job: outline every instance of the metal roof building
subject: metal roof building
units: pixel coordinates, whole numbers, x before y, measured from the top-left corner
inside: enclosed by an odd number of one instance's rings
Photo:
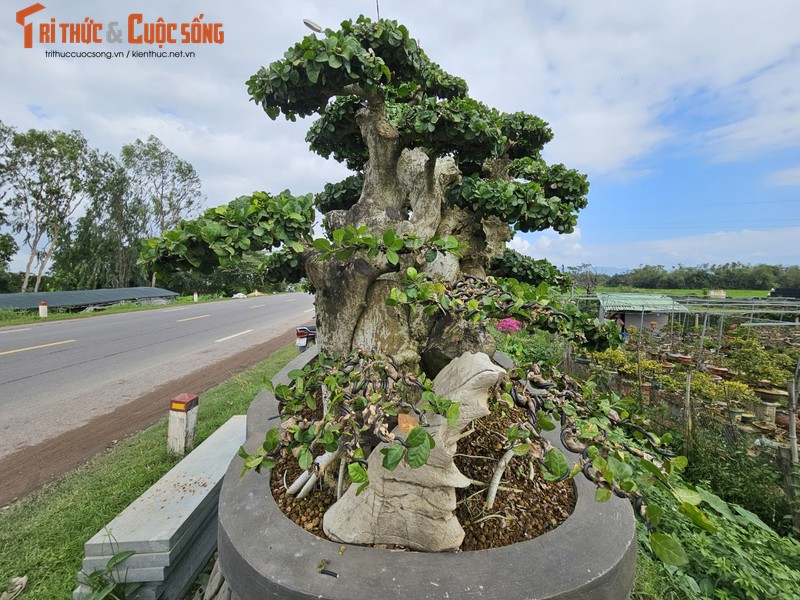
[[[666,325],[671,314],[689,312],[687,308],[670,297],[660,294],[623,293],[596,293],[597,298],[600,304],[599,316],[601,320],[617,315],[621,316],[626,325],[633,325],[641,329],[647,326],[660,329]]]
[[[77,307],[110,304],[120,302],[154,298],[175,297],[178,293],[160,288],[150,287],[132,287],[130,288],[120,288],[89,290],[54,292],[0,294],[0,309],[37,309],[41,302],[46,302],[49,307]]]

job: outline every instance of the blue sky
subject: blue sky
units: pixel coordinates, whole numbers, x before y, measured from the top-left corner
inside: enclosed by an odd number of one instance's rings
[[[546,149],[545,158],[587,172],[591,183],[588,208],[581,212],[576,233],[559,236],[551,232],[518,236],[511,245],[522,252],[567,266],[584,263],[623,269],[645,264],[684,265],[727,262],[800,264],[800,1],[766,0],[758,4],[743,0],[526,0],[463,0],[457,3],[381,0],[381,16],[404,22],[432,59],[469,82],[471,96],[507,112],[525,110],[549,121],[556,137]],[[185,0],[41,0],[47,8],[30,19],[34,22],[124,21],[131,12],[141,12],[147,20],[187,22],[203,11],[205,21],[224,24],[224,44],[184,46],[196,54],[193,59],[102,59],[45,57],[45,49],[77,49],[65,44],[22,48],[22,31],[13,14],[34,2],[13,0],[4,3],[5,17],[0,20],[1,76],[5,91],[0,97],[0,120],[19,129],[81,129],[92,146],[117,154],[122,145],[153,134],[197,168],[211,207],[253,190],[311,192],[347,174],[342,166],[309,154],[304,139],[308,123],[272,122],[248,100],[243,81],[306,33],[303,17],[329,27],[360,13],[375,17],[375,0],[302,1],[244,0],[203,5]],[[105,50],[150,49],[125,43]]]

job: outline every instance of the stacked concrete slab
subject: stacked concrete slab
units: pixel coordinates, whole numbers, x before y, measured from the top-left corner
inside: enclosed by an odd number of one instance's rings
[[[92,592],[86,584],[86,574],[105,568],[110,558],[119,552],[134,551],[133,555],[113,570],[115,581],[143,583],[134,596],[134,600],[175,600],[182,597],[214,552],[217,541],[217,508],[222,479],[231,460],[245,440],[245,416],[235,416],[221,427],[86,543],[83,569],[78,575],[79,585],[73,593],[74,600],[82,600]]]

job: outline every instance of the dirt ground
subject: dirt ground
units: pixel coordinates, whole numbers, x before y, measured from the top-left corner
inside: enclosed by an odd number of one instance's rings
[[[0,472],[2,479],[0,490],[0,507],[10,504],[39,489],[92,458],[125,437],[149,427],[167,414],[168,400],[188,388],[198,393],[205,391],[260,361],[295,339],[295,330],[291,329],[278,337],[221,361],[212,367],[204,368],[167,383],[147,394],[108,414],[100,416],[73,430],[35,445],[24,448],[0,460]]]

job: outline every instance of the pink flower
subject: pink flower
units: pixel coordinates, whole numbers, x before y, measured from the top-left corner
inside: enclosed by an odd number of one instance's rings
[[[513,318],[509,317],[495,323],[496,329],[502,333],[510,334],[520,330],[521,328],[521,323],[517,320]]]

